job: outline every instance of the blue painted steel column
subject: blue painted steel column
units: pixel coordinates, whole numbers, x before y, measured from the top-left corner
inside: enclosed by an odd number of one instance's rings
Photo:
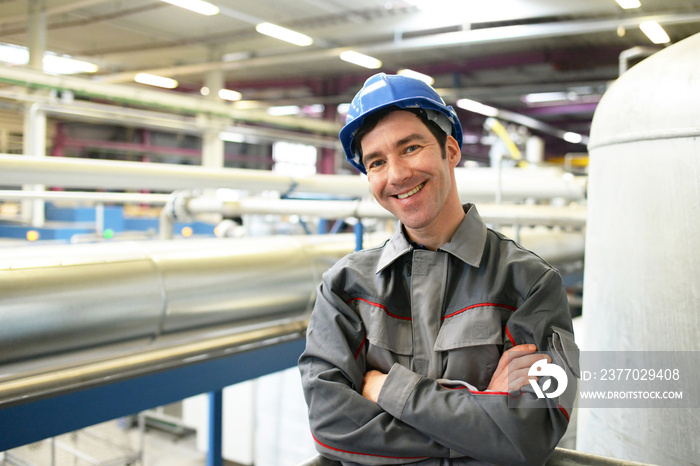
[[[356,244],[355,249],[359,251],[359,250],[363,249],[363,236],[364,228],[362,223],[360,219],[359,218],[357,222],[354,226],[354,231],[356,239]]]
[[[223,403],[222,390],[220,389],[208,393],[209,399],[209,434],[208,441],[207,466],[223,466],[222,447],[222,411]]]
[[[323,218],[320,218],[318,224],[317,233],[320,234],[326,234],[328,229],[328,220]]]

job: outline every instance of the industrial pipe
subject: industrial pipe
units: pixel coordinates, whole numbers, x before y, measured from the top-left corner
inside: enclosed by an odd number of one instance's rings
[[[0,200],[33,200],[37,199],[55,201],[65,201],[79,203],[104,203],[127,204],[140,204],[163,205],[168,201],[170,195],[166,194],[134,193],[102,192],[82,192],[60,191],[37,191],[15,190],[0,190]]]
[[[99,122],[112,122],[131,127],[150,128],[200,136],[211,127],[202,119],[165,113],[83,101],[74,101],[68,104],[57,102],[55,97],[32,94],[20,94],[0,90],[0,97],[25,102],[32,102],[32,107],[48,115],[56,116],[76,121]],[[247,141],[285,141],[333,149],[341,147],[337,137],[320,135],[306,132],[286,130],[268,127],[241,126],[237,123],[235,127],[227,125],[222,127],[222,132],[235,134],[239,135]]]
[[[322,193],[341,196],[366,197],[370,195],[369,185],[363,176],[347,175],[317,175],[294,178],[263,170],[224,168],[213,168],[165,164],[9,155],[0,155],[0,185],[15,186],[23,184],[40,184],[73,188],[100,189],[147,189],[171,192],[178,189],[227,188],[250,191],[254,193],[271,190],[285,194],[294,193]],[[504,169],[502,175],[502,200],[511,202],[526,199],[546,199],[559,198],[571,201],[585,199],[586,178],[573,176],[556,167],[546,168],[531,168],[525,169]],[[491,168],[458,168],[455,173],[460,198],[465,202],[484,201],[488,202],[494,199],[498,183],[498,172]]]
[[[0,364],[24,360],[107,344],[124,342],[144,348],[164,335],[233,322],[273,317],[305,315],[310,309],[321,273],[341,257],[354,249],[354,235],[345,234],[321,236],[279,236],[260,238],[216,239],[158,242],[88,244],[77,247],[69,245],[14,248],[3,252],[0,263]]]
[[[308,319],[298,317],[290,319],[266,320],[264,324],[252,325],[232,324],[224,328],[203,329],[186,333],[184,337],[169,334],[150,345],[140,348],[113,345],[101,349],[85,350],[58,357],[50,357],[40,360],[2,366],[6,372],[0,379],[0,408],[20,402],[25,402],[51,395],[73,391],[123,379],[151,373],[274,345],[304,337]]]
[[[39,71],[16,67],[0,67],[0,82],[20,85],[32,88],[53,89],[59,91],[68,90],[80,96],[117,102],[124,102],[153,108],[166,109],[193,114],[205,114],[231,118],[238,121],[270,125],[279,128],[310,131],[323,134],[337,135],[341,125],[331,121],[283,116],[272,116],[263,111],[253,111],[237,109],[227,103],[179,93],[140,88],[121,84],[112,84],[71,76],[55,76]]]
[[[264,170],[225,168],[213,168],[167,164],[96,160],[87,159],[0,155],[0,185],[15,186],[34,183],[26,180],[45,180],[41,184],[76,188],[97,189],[148,189],[169,192],[180,189],[228,188],[258,192],[266,190],[273,190],[285,193],[293,191],[338,195],[365,196],[369,194],[368,182],[357,176],[327,175],[317,175],[312,177],[294,178]]]
[[[249,197],[233,200],[220,199],[215,197],[199,196],[187,191],[168,194],[93,192],[0,190],[0,200],[39,199],[80,203],[104,203],[165,205],[173,195],[184,197],[183,206],[187,215],[194,216],[199,214],[216,213],[231,217],[247,215],[295,215],[325,218],[394,218],[391,214],[371,199],[335,200],[268,199],[256,197]],[[516,204],[494,204],[478,203],[479,213],[486,223],[506,225],[538,225],[584,227],[586,222],[587,209],[585,205],[571,205],[563,206]]]
[[[297,215],[333,219],[352,218],[371,218],[394,219],[393,215],[372,199],[342,200],[295,200],[269,199],[250,197],[233,200],[222,199],[210,196],[201,196],[186,192],[173,194],[181,200],[175,201],[186,218],[201,214],[216,213],[229,217],[237,217],[250,214],[255,215]],[[546,205],[486,204],[478,203],[477,207],[480,215],[486,223],[513,225],[533,225],[566,226],[580,228],[585,226],[587,209],[582,205],[556,206]],[[177,209],[172,211],[177,218]]]

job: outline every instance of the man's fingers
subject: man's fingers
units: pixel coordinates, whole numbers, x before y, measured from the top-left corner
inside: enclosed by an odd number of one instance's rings
[[[550,364],[552,358],[546,354],[536,353],[537,349],[536,345],[532,344],[523,344],[515,346],[504,352],[499,361],[498,366],[492,377],[491,381],[488,388],[495,390],[518,390],[524,386],[529,385],[529,379],[537,379],[528,375],[530,367],[538,361],[544,359]]]
[[[516,358],[512,358],[508,363],[509,371],[514,370],[521,368],[528,368],[534,364],[538,361],[544,359],[549,363],[551,362],[551,357],[545,354],[537,353],[531,353],[533,354],[524,355]]]
[[[513,353],[510,357],[519,357],[526,354],[536,351],[537,349],[536,345],[532,344],[520,344],[522,345],[517,345],[513,347],[506,351],[506,353]]]
[[[508,365],[508,386],[509,390],[518,390],[525,386],[529,385],[529,380],[537,380],[537,377],[529,375],[530,367],[538,361],[543,359],[550,363],[551,361],[551,357],[545,354],[535,353],[531,353],[512,359]]]
[[[509,371],[508,376],[508,384],[509,390],[516,390],[522,387],[522,386],[529,385],[529,380],[537,380],[537,377],[529,375],[529,368],[522,368],[517,370]]]
[[[500,359],[498,364],[499,368],[505,370],[506,368],[513,360],[532,353],[538,348],[533,344],[523,344],[515,346],[504,352]]]
[[[529,386],[529,382],[530,378],[525,373],[525,376],[518,377],[514,378],[509,377],[508,386],[508,391],[516,391],[520,389],[525,386]]]

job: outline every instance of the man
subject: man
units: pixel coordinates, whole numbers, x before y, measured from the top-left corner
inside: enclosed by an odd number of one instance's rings
[[[473,205],[461,205],[453,172],[460,159],[461,127],[453,108],[446,105],[432,87],[412,78],[379,74],[369,78],[354,99],[340,138],[349,161],[367,175],[374,198],[401,221],[396,233],[382,247],[350,253],[324,274],[307,332],[307,346],[299,362],[312,432],[319,453],[344,464],[544,464],[566,429],[576,388],[556,398],[538,398],[527,379],[531,365],[549,356],[536,352],[558,349],[555,362],[567,368],[566,350],[575,350],[566,295],[559,274],[540,258],[484,225]]]

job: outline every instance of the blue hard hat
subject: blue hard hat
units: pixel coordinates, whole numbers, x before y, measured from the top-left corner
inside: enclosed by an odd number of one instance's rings
[[[345,125],[341,130],[339,135],[347,160],[361,172],[366,174],[366,170],[358,153],[353,151],[353,143],[356,132],[363,124],[366,117],[377,111],[390,106],[394,106],[404,109],[420,108],[426,110],[432,110],[433,120],[448,134],[454,136],[461,149],[462,143],[462,128],[454,109],[445,103],[438,93],[429,84],[417,79],[400,75],[388,75],[384,73],[379,73],[367,79],[362,88],[355,96],[348,111]]]

